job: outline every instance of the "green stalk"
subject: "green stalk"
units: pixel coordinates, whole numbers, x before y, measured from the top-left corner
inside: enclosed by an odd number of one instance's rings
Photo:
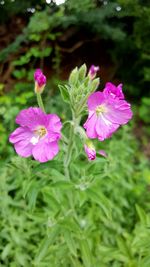
[[[70,125],[70,130],[68,144],[66,155],[65,159],[64,160],[64,164],[65,174],[68,179],[70,179],[69,167],[72,155],[74,142],[74,134],[80,122],[80,118],[81,117],[77,118],[75,113],[74,112],[73,110],[72,113],[72,123]]]
[[[36,93],[37,97],[37,101],[39,108],[41,108],[44,113],[46,113],[45,110],[42,98],[40,93]]]
[[[66,164],[68,167],[71,159],[71,157],[73,146],[73,138],[74,132],[73,125],[70,126],[69,140],[68,147],[68,151],[66,159]]]
[[[70,171],[70,169],[69,169],[72,156],[74,141],[74,123],[72,124],[70,124],[70,130],[68,144],[66,155],[64,161],[64,167],[65,175],[67,180],[71,180]],[[74,204],[74,200],[73,196],[72,189],[71,190],[67,192],[68,201],[69,201],[71,209],[72,209],[74,213],[74,216],[77,220],[77,216]]]

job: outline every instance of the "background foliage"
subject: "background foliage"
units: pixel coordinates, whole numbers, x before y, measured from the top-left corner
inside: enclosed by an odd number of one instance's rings
[[[55,1],[11,1],[7,0],[0,3],[0,32],[1,36],[0,49],[0,159],[0,198],[1,202],[0,223],[0,266],[9,267],[32,266],[43,267],[98,267],[150,267],[150,236],[149,232],[150,218],[150,195],[149,191],[150,177],[149,159],[150,155],[149,135],[150,133],[149,120],[150,94],[148,90],[150,78],[149,59],[149,45],[150,9],[148,1],[119,0],[115,1],[67,0],[63,5],[57,5]],[[35,68],[41,67],[49,78],[44,95],[47,112],[55,112],[61,116],[62,122],[69,118],[69,109],[63,102],[59,93],[57,85],[63,83],[71,69],[76,65],[80,66],[85,61],[89,67],[93,63],[101,67],[101,89],[107,80],[111,80],[117,84],[123,81],[125,93],[133,104],[134,114],[134,119],[131,124],[118,131],[111,139],[99,144],[100,149],[105,149],[108,155],[107,159],[99,157],[95,163],[88,163],[83,152],[80,157],[75,153],[71,169],[72,182],[66,181],[63,171],[62,154],[58,154],[59,165],[54,161],[42,164],[15,156],[12,146],[8,144],[8,136],[15,127],[14,120],[20,109],[36,105],[33,89],[33,73]],[[76,141],[77,149],[84,150],[78,139]],[[73,194],[75,202],[71,201]],[[72,194],[68,195],[70,189]]]

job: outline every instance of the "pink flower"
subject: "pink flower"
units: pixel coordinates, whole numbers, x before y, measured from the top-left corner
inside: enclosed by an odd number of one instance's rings
[[[58,141],[61,137],[60,131],[62,126],[60,119],[56,114],[46,114],[39,108],[34,108],[30,107],[30,108],[23,110],[17,115],[16,119],[16,123],[20,125],[9,137],[9,141],[14,144],[15,149],[18,154],[23,157],[28,157],[32,155],[34,159],[41,162],[45,162],[54,158],[57,154],[59,152]]]
[[[35,92],[38,93],[42,93],[44,89],[46,82],[46,76],[42,73],[41,69],[37,69],[34,74],[35,84]]]
[[[88,74],[91,80],[95,78],[96,75],[99,70],[99,66],[91,65],[90,70],[89,68],[89,73]]]
[[[116,87],[112,84],[109,83],[109,89],[107,85],[107,83],[103,92],[96,92],[90,95],[88,99],[88,105],[89,113],[88,118],[84,125],[85,130],[86,128],[86,133],[89,138],[97,138],[101,141],[102,141],[107,138],[111,137],[112,134],[118,129],[120,125],[123,125],[127,123],[132,117],[132,113],[130,104],[128,103],[123,99],[120,99],[123,97],[123,93],[121,93],[121,86]]]
[[[96,152],[94,146],[90,144],[86,145],[88,144],[85,144],[84,147],[86,153],[89,160],[95,160],[96,158]]]

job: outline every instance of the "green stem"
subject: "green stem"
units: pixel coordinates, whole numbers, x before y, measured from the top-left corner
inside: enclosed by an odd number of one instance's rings
[[[70,129],[69,138],[67,150],[66,155],[64,162],[64,165],[66,178],[70,179],[69,167],[71,159],[73,147],[73,138],[74,132],[73,125],[70,125]]]
[[[44,113],[46,113],[45,110],[44,106],[41,95],[40,93],[37,93],[37,98],[38,106],[41,108]]]
[[[72,112],[72,123],[70,125],[70,130],[68,144],[66,155],[65,159],[64,160],[64,166],[66,178],[70,179],[69,167],[72,155],[73,148],[74,142],[74,134],[80,122],[80,117],[77,118],[75,113],[74,112],[73,110]]]
[[[71,179],[70,172],[70,164],[72,156],[74,143],[74,136],[75,130],[77,126],[79,123],[80,118],[76,119],[75,115],[72,111],[72,123],[70,123],[70,129],[68,141],[68,144],[65,158],[64,159],[64,168],[66,179],[69,180]],[[72,189],[71,190],[67,192],[67,195],[70,206],[74,213],[74,216],[77,220],[77,216],[74,204],[74,198],[73,194]]]

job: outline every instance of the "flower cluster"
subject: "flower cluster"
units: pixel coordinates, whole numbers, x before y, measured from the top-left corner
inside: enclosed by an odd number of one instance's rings
[[[103,141],[108,138],[122,125],[126,124],[132,117],[131,105],[124,99],[124,95],[122,91],[122,83],[117,86],[109,82],[107,82],[103,91],[98,91],[93,93],[88,97],[87,102],[89,114],[87,119],[83,126],[86,130],[86,134],[83,128],[80,131],[84,141],[84,149],[89,160],[95,160],[96,156],[96,150],[91,140],[92,139],[98,139],[99,141]],[[33,156],[34,159],[43,162],[53,159],[59,151],[58,141],[61,137],[61,132],[62,124],[59,117],[55,114],[46,114],[44,109],[33,107],[21,111],[16,118],[16,122],[20,126],[9,136],[9,141],[14,144],[15,150],[20,156],[25,157]],[[35,92],[40,98],[39,104],[43,102],[40,95],[43,91],[46,83],[46,78],[40,69],[37,69],[34,74],[35,84]],[[99,69],[99,67],[92,65],[87,75],[90,80],[94,79]],[[97,153],[107,158],[105,151],[101,150]],[[38,106],[42,107],[43,103]]]

